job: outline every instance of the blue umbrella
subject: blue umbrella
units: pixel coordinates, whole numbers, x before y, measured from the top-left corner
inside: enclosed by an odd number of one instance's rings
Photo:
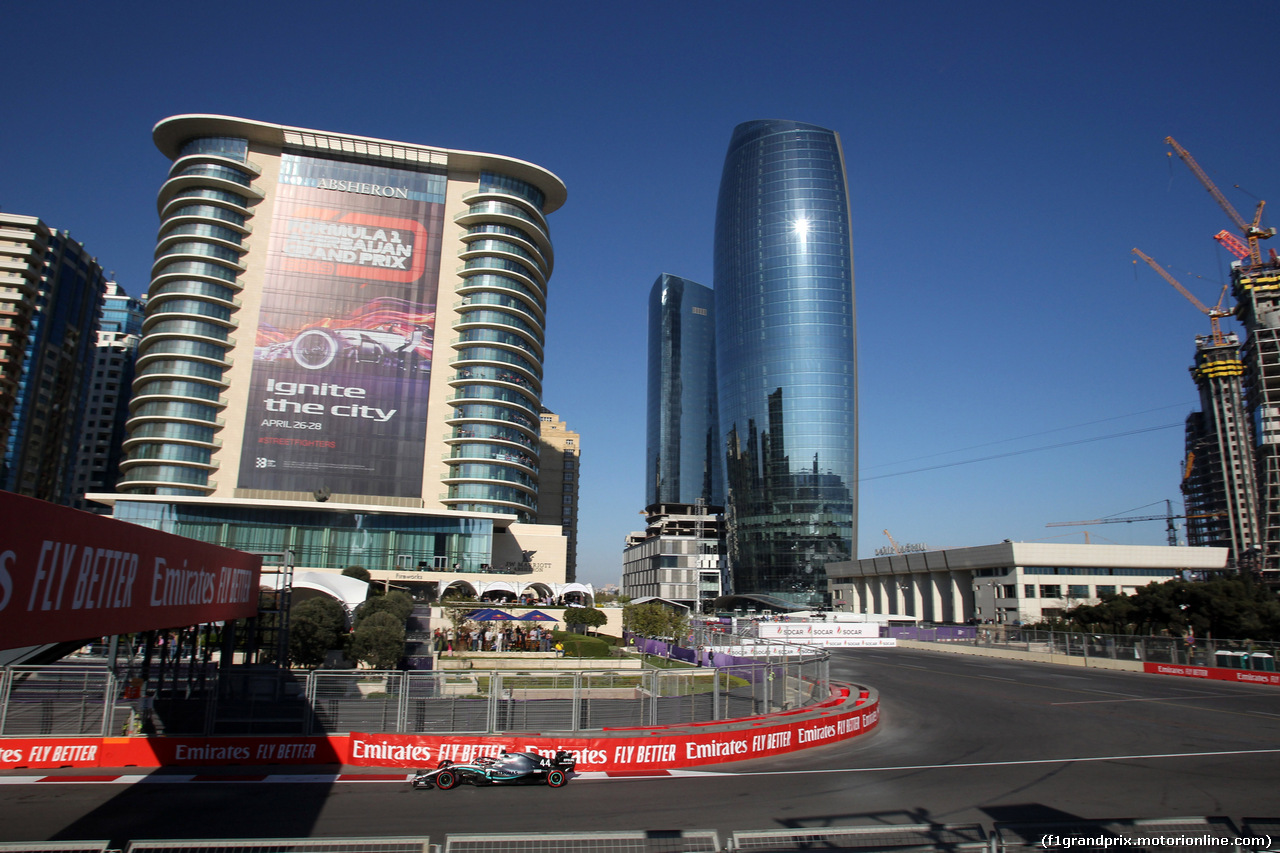
[[[468,613],[466,618],[481,622],[494,621],[511,621],[517,618],[501,610],[490,608],[485,608]]]
[[[557,619],[539,610],[534,610],[517,617],[520,621],[558,621]]]

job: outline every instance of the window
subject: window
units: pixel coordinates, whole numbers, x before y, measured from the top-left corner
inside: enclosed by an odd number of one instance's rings
[[[1112,585],[1100,585],[1096,587],[1097,596],[1112,595],[1116,595],[1116,586]]]
[[[1061,598],[1061,591],[1059,585],[1040,585],[1040,598]]]
[[[1085,598],[1089,597],[1089,587],[1086,585],[1068,585],[1068,597],[1075,598]]]
[[[1036,598],[1036,585],[1032,584],[1024,584],[1024,598]]]

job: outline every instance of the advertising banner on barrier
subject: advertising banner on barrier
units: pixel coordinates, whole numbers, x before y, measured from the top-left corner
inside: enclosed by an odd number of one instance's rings
[[[261,557],[5,492],[0,492],[0,516],[5,520],[0,538],[0,649],[14,648],[251,617],[257,613]]]
[[[536,752],[550,756],[562,749],[576,754],[578,771],[650,771],[760,758],[831,743],[864,734],[879,724],[878,702],[855,710],[822,718],[737,731],[719,731],[679,734],[648,730],[633,737],[453,736],[424,736],[351,733],[349,765],[400,767],[433,767],[441,760],[465,762],[484,755],[498,755],[502,750]]]
[[[770,725],[769,718],[758,718],[742,730],[696,732],[682,726],[679,733],[653,729],[595,737],[584,736],[496,735],[489,736],[376,734],[352,732],[349,737],[203,737],[27,738],[0,739],[0,770],[27,769],[118,767],[187,767],[297,765],[341,765],[419,769],[433,767],[441,760],[464,762],[503,751],[531,751],[551,755],[560,749],[575,753],[578,771],[639,772],[706,765],[776,755],[829,744],[873,731],[879,721],[878,700],[850,710]]]
[[[787,641],[809,645],[827,645],[832,641],[853,638],[880,638],[880,626],[873,622],[834,622],[812,621],[810,622],[782,622],[776,623],[762,622],[757,625],[757,634],[759,638]]]
[[[1263,672],[1217,667],[1207,667],[1154,663],[1147,662],[1143,666],[1144,672],[1158,674],[1246,683],[1280,685],[1280,673],[1270,672]]]
[[[795,653],[793,645],[827,648],[838,647],[844,648],[863,647],[897,647],[896,638],[851,638],[828,639],[823,641],[795,640],[789,641],[784,646],[781,641],[761,642],[754,642],[750,640],[741,640],[731,647],[736,654],[749,655],[753,658],[784,657]]]
[[[342,764],[346,756],[347,737],[172,737],[54,738],[0,738],[0,769],[34,768],[119,767],[198,767],[236,765],[299,765]]]

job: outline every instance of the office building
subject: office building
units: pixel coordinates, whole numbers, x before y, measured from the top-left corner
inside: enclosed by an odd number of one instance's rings
[[[68,506],[75,498],[75,468],[95,349],[98,317],[107,282],[99,262],[64,231],[52,230],[34,217],[0,215],[0,261],[4,273],[2,310],[4,377],[0,384],[4,396],[0,406],[8,426],[0,477],[0,489]]]
[[[1032,624],[1061,616],[1064,610],[1083,604],[1097,604],[1103,594],[1127,595],[1147,584],[1223,572],[1230,550],[1218,547],[1129,546],[1010,542],[991,545],[900,554],[827,564],[833,607],[837,611],[880,614],[919,622],[950,623]]]
[[[1197,336],[1195,363],[1190,371],[1200,393],[1200,411],[1189,414],[1186,424],[1186,451],[1182,482],[1188,545],[1228,547],[1232,553],[1229,562],[1234,566],[1251,559],[1260,541],[1256,475],[1251,433],[1241,382],[1244,371],[1236,333]]]
[[[727,482],[726,533],[733,594],[765,596],[784,607],[821,606],[827,589],[824,565],[856,555],[857,477],[857,394],[854,292],[849,207],[845,168],[839,136],[831,130],[800,122],[767,120],[743,123],[734,130],[723,169],[717,209],[714,258],[718,403]]]
[[[709,288],[676,275],[661,274],[650,290],[648,320],[648,360],[645,505],[705,505],[719,512],[724,503],[722,448],[719,435],[716,381],[714,292]]]
[[[724,541],[723,517],[718,508],[702,504],[651,504],[646,511],[647,523],[644,532],[633,532],[627,537],[623,560],[622,593],[633,600],[652,597],[679,603],[698,613],[713,609],[713,604],[723,593],[722,576]]]
[[[554,413],[544,407],[540,414],[539,460],[540,472],[538,524],[559,526],[566,539],[566,581],[576,581],[576,564],[579,486],[581,454],[581,436],[571,429]]]
[[[111,490],[117,480],[134,372],[134,365],[143,317],[143,300],[128,296],[115,282],[107,282],[105,296],[99,320],[89,395],[77,455],[73,507],[92,512],[108,512],[102,504],[85,500],[83,495]]]
[[[645,480],[646,529],[627,536],[623,566],[623,593],[632,599],[659,598],[702,612],[721,594],[724,544],[723,518],[724,486],[717,403],[714,294],[711,289],[685,278],[662,273],[653,284],[649,295],[647,414]]]
[[[493,590],[563,594],[567,542],[560,528],[536,524],[540,482],[539,439],[546,299],[554,257],[546,217],[566,201],[565,185],[547,169],[513,158],[209,115],[183,115],[161,121],[154,130],[155,145],[173,162],[157,198],[161,218],[117,496],[111,497],[115,516],[246,550],[293,554],[298,568],[338,571],[351,564],[429,597],[453,588],[481,595]]]

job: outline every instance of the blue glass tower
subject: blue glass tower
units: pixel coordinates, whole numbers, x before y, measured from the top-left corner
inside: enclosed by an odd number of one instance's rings
[[[649,299],[648,389],[646,465],[646,507],[662,504],[702,505],[720,507],[725,504],[716,396],[714,295],[711,289],[684,278],[663,274],[654,282]]]
[[[848,194],[841,144],[835,131],[795,121],[770,120],[741,123],[732,134],[722,175],[715,228],[715,298],[720,422],[727,476],[726,524],[733,593],[764,594],[805,606],[821,605],[826,589],[825,564],[856,556],[857,470],[857,407],[855,310]]]

